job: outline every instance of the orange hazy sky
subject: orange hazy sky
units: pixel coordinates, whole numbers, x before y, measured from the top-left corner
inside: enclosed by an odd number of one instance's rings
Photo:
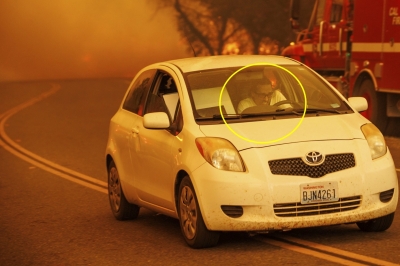
[[[188,52],[177,31],[172,11],[165,9],[157,11],[153,0],[37,0],[33,1],[19,0],[0,0],[0,81],[21,80],[52,79],[94,78],[109,77],[131,77],[142,67],[154,62],[192,56]]]

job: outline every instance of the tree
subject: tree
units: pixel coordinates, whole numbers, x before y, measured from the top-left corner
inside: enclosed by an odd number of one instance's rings
[[[292,35],[289,22],[289,1],[263,0],[253,0],[249,1],[241,0],[232,1],[236,4],[235,10],[236,11],[234,19],[245,28],[250,38],[253,49],[252,54],[275,54],[279,53],[279,48],[287,46],[292,38]]]
[[[289,0],[234,0],[155,0],[159,3],[159,8],[170,7],[175,11],[178,30],[182,36],[197,55],[238,54],[278,54],[281,47],[285,47],[293,37],[290,29],[288,9],[289,9]]]

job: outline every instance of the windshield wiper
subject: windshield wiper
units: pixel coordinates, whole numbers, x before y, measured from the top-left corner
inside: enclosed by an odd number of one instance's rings
[[[272,117],[278,116],[282,116],[296,114],[294,115],[300,116],[303,114],[291,109],[286,110],[284,109],[279,109],[273,112],[264,112],[248,113],[225,115],[224,114],[224,119],[235,119],[248,118],[255,117],[274,116]],[[216,119],[222,119],[222,116],[220,115],[214,115],[213,118]]]
[[[278,109],[273,112],[246,113],[238,114],[224,114],[223,116],[225,120],[246,118],[257,117],[271,116],[275,118],[275,117],[291,115],[302,116],[304,111],[304,109],[300,108],[295,109],[289,108],[287,109]],[[346,113],[346,111],[342,111],[342,112],[335,109],[312,108],[307,108],[305,113],[316,113],[317,115],[324,112],[326,113],[330,113],[341,114]],[[197,117],[196,120],[222,120],[222,116],[219,114],[215,114],[211,117]]]
[[[256,113],[236,114],[224,114],[223,117],[225,120],[238,119],[256,117],[269,116],[273,116],[280,115],[280,113],[270,112],[265,112],[263,113]],[[210,120],[222,120],[222,116],[220,114],[216,114],[211,117],[197,117],[196,119],[197,121]]]
[[[211,117],[196,117],[196,120],[222,120],[222,116],[219,114],[215,114]],[[224,119],[238,119],[242,118],[242,115],[238,114],[224,114]]]
[[[306,113],[315,113],[324,112],[331,113],[342,114],[343,112],[342,110],[342,112],[335,109],[331,109],[317,108],[307,108],[306,111]],[[300,112],[298,113],[303,114],[304,110],[305,109],[299,108],[297,109],[293,109],[293,111]]]

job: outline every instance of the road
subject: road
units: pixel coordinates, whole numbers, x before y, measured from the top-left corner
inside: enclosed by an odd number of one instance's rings
[[[91,80],[6,83],[0,85],[0,173],[0,265],[288,265],[393,265],[400,264],[400,215],[396,215],[394,223],[388,231],[380,233],[362,233],[355,224],[295,230],[264,235],[249,236],[245,233],[223,233],[218,246],[210,249],[194,250],[186,246],[181,234],[177,220],[142,209],[137,220],[124,222],[116,221],[111,213],[106,192],[106,175],[104,163],[104,153],[108,131],[109,120],[118,107],[130,80],[117,79],[113,80]],[[396,164],[397,173],[400,177],[400,138],[389,137],[387,142]]]

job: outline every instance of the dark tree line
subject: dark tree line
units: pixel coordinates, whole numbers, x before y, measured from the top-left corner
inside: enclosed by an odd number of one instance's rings
[[[289,18],[289,0],[152,0],[157,2],[159,9],[164,8],[171,8],[175,11],[177,28],[183,38],[187,43],[189,51],[193,49],[196,55],[242,54],[280,54],[281,49],[286,46],[295,39],[294,35],[290,27]]]

